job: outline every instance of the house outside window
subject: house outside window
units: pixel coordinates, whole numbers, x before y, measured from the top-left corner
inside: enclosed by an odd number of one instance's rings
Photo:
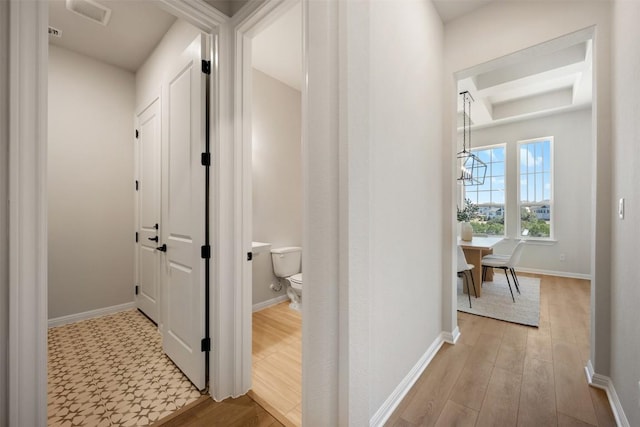
[[[518,209],[520,213],[520,219],[518,225],[518,234],[521,238],[542,239],[553,239],[553,234],[553,137],[537,138],[518,142],[518,163],[519,167],[518,196]]]
[[[464,187],[465,193],[465,197],[469,199],[478,206],[478,210],[479,218],[471,221],[472,226],[475,234],[499,235],[501,236],[505,234],[505,223],[506,213],[505,196],[506,192],[505,175],[505,145],[501,144],[479,149],[474,149],[471,151],[487,164],[487,169],[484,184],[480,185],[469,185]]]

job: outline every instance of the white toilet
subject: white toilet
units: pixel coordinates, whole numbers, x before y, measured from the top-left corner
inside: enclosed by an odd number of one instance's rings
[[[291,301],[290,307],[299,311],[301,307],[302,281],[301,264],[301,257],[302,247],[283,247],[281,248],[275,248],[271,250],[272,261],[275,276],[280,280],[285,282],[286,292]]]

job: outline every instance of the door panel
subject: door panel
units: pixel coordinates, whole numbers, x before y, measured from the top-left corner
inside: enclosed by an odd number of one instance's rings
[[[205,357],[207,353],[201,351],[201,341],[205,336],[205,290],[204,261],[200,256],[205,234],[205,207],[204,203],[205,183],[205,170],[201,164],[201,153],[205,151],[205,76],[200,69],[205,45],[204,37],[199,37],[183,52],[165,84],[163,105],[165,115],[163,146],[162,229],[162,242],[168,246],[163,258],[163,350],[199,389],[205,388]]]
[[[137,250],[138,294],[136,298],[136,306],[157,324],[159,320],[159,293],[159,256],[156,250],[157,242],[150,239],[157,239],[158,233],[156,226],[160,221],[160,185],[161,181],[160,170],[161,132],[160,103],[157,98],[137,117],[138,143],[138,179],[139,183],[138,196],[138,241]]]

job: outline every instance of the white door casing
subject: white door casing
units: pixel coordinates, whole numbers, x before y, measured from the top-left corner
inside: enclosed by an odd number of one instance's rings
[[[205,152],[206,76],[201,69],[201,60],[206,57],[206,38],[202,35],[196,38],[177,60],[163,87],[163,127],[162,150],[161,245],[166,243],[166,250],[162,257],[162,292],[163,350],[199,389],[204,389],[206,385],[205,358],[208,353],[201,351],[201,341],[205,336],[205,282],[204,267],[207,260],[201,258],[201,248],[205,242],[205,169],[201,164],[201,153]]]
[[[135,298],[137,307],[156,323],[160,323],[160,288],[159,265],[160,255],[156,249],[159,239],[160,213],[161,122],[160,99],[156,98],[136,117],[137,187],[137,197],[136,204],[137,212],[136,225],[138,241],[136,248],[136,274],[137,294]]]
[[[9,232],[9,280],[10,308],[8,317],[12,326],[9,330],[8,349],[8,382],[6,390],[8,397],[8,425],[45,425],[47,417],[47,228],[46,202],[47,124],[48,6],[46,2],[9,2],[10,24],[5,30],[9,35],[9,77],[10,83],[9,110],[10,114],[9,145],[9,198],[11,202]],[[204,2],[175,0],[158,0],[159,5],[210,34],[216,34],[229,18]],[[223,347],[217,353],[224,353],[225,358],[211,356],[211,365],[219,370],[220,360],[233,359],[234,349]],[[219,102],[226,108],[229,89],[217,92],[212,89],[215,105]],[[218,65],[215,61],[211,68],[220,80],[220,88],[229,88],[226,74],[220,73]],[[227,133],[227,125],[219,122],[219,112],[215,110],[212,114],[213,122],[224,131],[216,130],[216,138]],[[1,414],[0,423],[4,420],[5,414]],[[226,389],[219,394],[227,395]],[[224,313],[216,313],[217,318]]]

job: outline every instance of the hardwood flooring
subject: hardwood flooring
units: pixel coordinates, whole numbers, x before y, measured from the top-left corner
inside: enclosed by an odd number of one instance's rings
[[[206,396],[188,407],[160,421],[155,425],[164,427],[183,426],[187,427],[206,426],[257,426],[261,427],[284,426],[298,426],[302,425],[301,416],[301,317],[300,313],[288,307],[288,302],[284,302],[253,314],[253,386],[247,395],[234,399],[228,399],[218,403]]]
[[[287,301],[257,312],[253,313],[253,385],[249,395],[266,409],[286,426],[300,426],[302,422],[301,408],[302,394],[301,386],[302,370],[301,364],[302,356],[301,351],[302,321],[300,312],[290,309]]]
[[[283,426],[259,405],[247,396],[242,396],[236,399],[227,399],[221,402],[216,402],[208,396],[204,396],[200,399],[168,417],[164,418],[153,426],[158,427],[239,427],[249,426],[264,427]]]
[[[456,345],[444,345],[389,420],[386,426],[537,426],[616,426],[605,392],[587,385],[584,368],[589,356],[589,335],[590,285],[588,281],[547,276],[535,276],[541,278],[540,328],[528,327],[458,312],[461,337]],[[301,426],[301,315],[288,308],[287,302],[253,314],[253,387],[248,396],[217,403],[209,398],[203,399],[158,424],[164,426],[282,426]]]
[[[590,303],[590,281],[575,279],[529,275],[541,278],[540,328],[533,328],[459,312],[458,319],[461,336],[456,345],[444,344],[425,371],[388,421],[387,426],[575,426],[616,426],[605,391],[588,386],[584,371],[589,355]]]

